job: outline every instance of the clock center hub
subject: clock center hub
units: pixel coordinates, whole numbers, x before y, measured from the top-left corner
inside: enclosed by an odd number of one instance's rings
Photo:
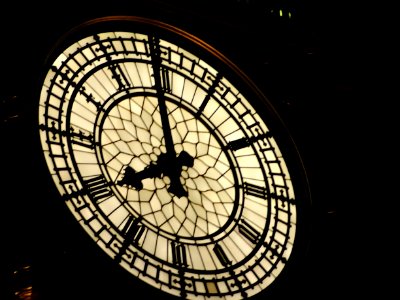
[[[142,180],[148,178],[163,178],[164,176],[168,176],[170,180],[170,186],[168,189],[169,192],[180,198],[189,194],[184,188],[180,181],[180,178],[183,166],[192,167],[194,163],[194,158],[185,151],[181,151],[177,157],[170,157],[172,156],[164,153],[159,155],[155,163],[152,163],[140,172],[136,172],[132,167],[128,166],[126,167],[124,177],[117,184],[121,186],[125,185],[131,186],[140,191],[143,187]]]

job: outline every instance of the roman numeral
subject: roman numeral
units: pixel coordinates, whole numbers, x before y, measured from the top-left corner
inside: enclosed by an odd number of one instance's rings
[[[171,92],[171,88],[170,79],[169,74],[170,76],[168,69],[164,68],[166,67],[161,67],[160,70],[160,72],[161,86],[164,92]]]
[[[267,188],[259,186],[249,183],[244,182],[243,185],[244,193],[248,195],[254,196],[259,198],[266,199],[268,195],[268,193]]]
[[[241,138],[236,140],[228,142],[228,148],[233,151],[235,151],[249,146],[251,143],[249,139],[250,138]]]
[[[83,85],[79,91],[79,93],[85,97],[87,102],[90,103],[94,104],[96,107],[98,112],[100,110],[101,104],[99,102],[95,101],[93,95],[90,93],[89,95],[86,91],[86,89]]]
[[[109,67],[109,68],[112,74],[112,78],[117,81],[118,86],[118,90],[122,90],[130,86],[129,80],[128,79],[125,74],[122,70],[119,64],[114,64]]]
[[[243,148],[247,147],[256,142],[260,140],[262,140],[266,138],[271,137],[271,135],[268,131],[267,133],[257,135],[257,136],[246,137],[235,140],[228,143],[228,148],[233,151],[239,150]]]
[[[172,242],[171,245],[173,263],[181,268],[179,272],[180,276],[179,279],[173,279],[173,283],[178,284],[181,286],[181,297],[186,299],[187,294],[186,293],[186,287],[190,287],[195,286],[191,283],[186,281],[187,278],[184,275],[185,270],[182,269],[187,267],[186,250],[185,246],[181,244],[176,242]],[[171,281],[171,276],[170,279]]]
[[[71,140],[71,143],[79,145],[89,149],[94,149],[94,139],[93,135],[89,133],[85,133],[81,130],[78,130],[78,132],[75,131],[74,128],[71,127],[70,129],[69,136]]]
[[[213,250],[221,264],[226,267],[230,265],[231,263],[231,262],[228,258],[221,246],[219,244],[215,244]]]
[[[201,115],[205,108],[212,95],[215,91],[222,77],[223,76],[219,73],[218,73],[209,89],[207,94],[204,99],[196,114],[197,114],[197,116]]]
[[[238,226],[239,232],[251,242],[254,244],[256,244],[260,237],[260,233],[249,224],[246,220],[242,219],[241,218],[241,222]]]
[[[185,246],[179,243],[173,242],[171,243],[171,247],[172,253],[173,263],[179,266],[186,267],[187,265],[186,250]]]
[[[135,218],[134,216],[130,215],[125,225],[122,230],[122,232],[124,236],[126,241],[137,243],[143,234],[145,230],[144,226],[140,225],[141,218]]]
[[[112,74],[112,78],[117,82],[118,86],[118,90],[122,90],[130,86],[129,80],[121,68],[119,64],[111,64],[109,68]],[[117,52],[111,40],[107,40],[110,44],[107,45],[101,41],[99,36],[95,34],[94,38],[98,44],[98,48],[94,50],[97,52],[102,52],[105,56],[107,60],[107,61],[111,63],[112,59],[112,54]]]
[[[138,244],[140,239],[144,233],[146,228],[142,225],[140,225],[141,217],[137,218],[133,217],[135,216],[130,215],[127,221],[121,231],[122,234],[124,238],[124,240],[122,244],[119,249],[119,252],[116,254],[115,259],[116,261],[120,262],[122,258],[122,255],[125,254],[130,244]]]
[[[89,149],[94,149],[95,144],[93,135],[89,133],[85,133],[81,130],[76,131],[72,126],[69,131],[62,131],[56,128],[56,123],[55,121],[51,121],[51,127],[41,124],[39,126],[40,130],[49,132],[53,134],[51,139],[55,140],[59,136],[66,136],[70,138],[71,143],[79,145]],[[63,143],[56,141],[55,144],[59,143],[61,146],[62,144]]]
[[[159,39],[155,37],[150,37],[149,44],[152,61],[153,65],[154,75],[155,87],[159,96],[159,97],[163,97],[164,92],[171,92],[171,88],[170,75],[169,70],[161,64],[161,57],[160,59],[161,51],[159,41]]]
[[[108,183],[102,175],[100,175],[93,178],[84,181],[86,185],[86,189],[88,190],[88,193],[91,197],[94,202],[97,202],[106,198],[108,198],[113,195],[112,191],[109,189],[109,185]]]

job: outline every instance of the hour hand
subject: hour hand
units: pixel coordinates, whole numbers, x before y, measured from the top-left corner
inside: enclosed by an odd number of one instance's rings
[[[140,172],[136,172],[132,167],[128,166],[125,168],[125,172],[123,178],[119,181],[116,183],[121,186],[126,185],[134,187],[137,191],[143,189],[143,185],[142,180],[148,178],[161,177],[163,173],[163,167],[161,163],[160,165],[160,160],[162,161],[161,157],[159,157],[157,163],[152,163]]]
[[[194,163],[194,158],[189,154],[185,151],[183,151],[171,162],[167,162],[167,166],[166,170],[168,170],[168,175],[171,181],[168,191],[178,197],[187,196],[188,192],[184,189],[182,184],[180,181],[180,177],[182,170],[182,166],[192,167]]]
[[[183,166],[192,167],[194,163],[194,158],[184,150],[176,157],[170,158],[170,156],[166,154],[161,154],[155,163],[152,163],[140,172],[136,172],[132,167],[128,166],[125,169],[125,173],[122,179],[116,183],[121,186],[125,185],[134,187],[137,191],[143,189],[142,179],[149,178],[168,176],[170,179],[170,184],[168,191],[178,197],[187,196],[188,194],[180,181],[180,177]]]
[[[129,166],[128,165],[125,169],[125,173],[123,178],[116,183],[121,186],[125,185],[132,186],[137,190],[141,190],[143,187],[143,183],[142,185],[141,179],[135,171],[134,169]]]

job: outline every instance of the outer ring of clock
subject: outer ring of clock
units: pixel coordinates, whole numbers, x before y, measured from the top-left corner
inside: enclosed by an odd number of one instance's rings
[[[221,69],[229,82],[241,89],[240,93],[252,100],[251,107],[255,111],[263,111],[258,115],[267,124],[271,134],[267,133],[264,137],[268,142],[264,149],[262,139],[255,135],[246,137],[246,145],[253,148],[256,143],[259,152],[267,153],[270,148],[278,163],[287,164],[290,174],[288,181],[293,188],[290,194],[283,193],[286,188],[273,190],[266,189],[260,190],[259,186],[248,184],[246,193],[259,199],[262,192],[274,199],[276,207],[272,208],[275,212],[273,218],[277,216],[279,211],[286,211],[287,219],[275,221],[274,229],[277,233],[283,228],[282,239],[276,240],[270,237],[271,232],[266,230],[259,234],[251,225],[241,225],[247,233],[246,238],[266,239],[264,243],[255,247],[241,263],[243,267],[237,267],[231,263],[226,254],[218,245],[216,252],[226,258],[220,258],[221,268],[232,277],[226,281],[223,275],[218,277],[219,270],[204,270],[199,273],[180,260],[175,268],[172,263],[160,263],[148,264],[154,270],[147,274],[137,266],[132,269],[133,261],[139,254],[133,250],[124,254],[125,258],[119,257],[119,263],[127,270],[147,283],[173,295],[190,298],[194,297],[215,298],[232,296],[240,298],[256,295],[274,283],[281,273],[292,265],[298,266],[298,261],[306,248],[308,231],[308,212],[310,201],[307,179],[298,152],[283,122],[271,103],[247,76],[234,64],[216,50],[201,40],[177,28],[161,22],[144,18],[119,16],[93,20],[77,27],[61,39],[48,59],[49,64],[55,63],[54,58],[74,42],[97,33],[114,31],[121,32],[144,32],[148,34],[153,30],[164,38],[179,43],[182,48],[194,53],[201,53],[200,57],[213,66]],[[85,187],[67,189],[73,185],[62,184],[58,186],[62,198],[70,201],[69,207],[77,219],[88,233],[106,252],[113,257],[124,244],[119,241],[113,250],[111,244],[114,240],[110,237],[108,243],[104,238],[101,242],[98,237],[107,221],[101,216],[97,219],[104,224],[86,226],[96,214],[92,211],[86,219],[81,212],[91,205],[92,197],[85,202],[85,196],[78,189],[85,190]],[[57,155],[64,156],[66,164],[74,165],[73,158],[67,158],[61,147],[51,149],[52,135],[59,135],[59,139],[64,141],[65,133],[55,125],[51,125],[53,115],[49,113],[48,96],[42,96],[39,112],[39,125],[47,163],[55,183],[62,181],[60,174],[63,163],[58,162]],[[232,142],[230,152],[237,151],[245,146],[235,146],[245,141],[239,138],[236,144]],[[68,74],[53,67],[53,71],[59,76],[68,81]],[[269,165],[269,174],[265,177],[274,178],[272,164],[264,155],[265,162]],[[141,256],[144,265],[150,259],[158,260],[156,255]],[[263,259],[269,262],[253,267],[256,262]],[[177,240],[176,249],[181,250],[181,243]],[[72,91],[75,85],[70,81],[69,87]],[[241,182],[242,189],[246,190],[245,183]],[[291,220],[292,213],[296,215],[295,220]],[[65,139],[71,141],[71,134]],[[44,87],[41,93],[46,93]]]

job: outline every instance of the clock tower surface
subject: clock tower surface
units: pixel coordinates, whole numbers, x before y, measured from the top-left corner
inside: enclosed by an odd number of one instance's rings
[[[320,200],[320,170],[316,162],[314,116],[309,109],[316,97],[322,93],[326,83],[317,75],[319,44],[310,25],[312,12],[289,1],[267,4],[256,1],[226,1],[213,10],[209,9],[212,1],[195,1],[189,5],[174,1],[136,1],[135,5],[117,1],[107,8],[79,9],[69,6],[66,10],[32,16],[28,14],[20,21],[31,34],[17,30],[7,35],[17,50],[3,49],[5,56],[15,55],[18,59],[6,61],[8,84],[2,94],[1,113],[3,145],[1,151],[4,169],[7,175],[2,181],[6,215],[0,223],[5,229],[6,259],[1,260],[4,299],[136,299],[140,294],[157,299],[281,299],[300,295],[317,297],[333,286],[337,269],[334,261],[326,257],[339,248],[331,239],[336,229],[336,203],[331,199]]]

